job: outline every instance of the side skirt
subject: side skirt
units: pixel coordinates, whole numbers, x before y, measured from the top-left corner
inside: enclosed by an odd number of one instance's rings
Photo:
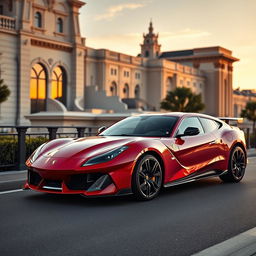
[[[191,182],[207,178],[213,177],[217,177],[222,175],[226,173],[227,171],[228,170],[223,171],[217,170],[214,170],[210,171],[202,173],[193,173],[189,175],[186,177],[164,184],[164,187],[169,187],[174,186]]]

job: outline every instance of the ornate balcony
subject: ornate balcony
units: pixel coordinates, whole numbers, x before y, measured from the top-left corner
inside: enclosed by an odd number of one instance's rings
[[[16,22],[15,18],[10,17],[6,16],[0,15],[0,29],[15,30],[16,26]]]

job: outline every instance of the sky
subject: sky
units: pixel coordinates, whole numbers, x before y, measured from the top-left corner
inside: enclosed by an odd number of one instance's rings
[[[86,37],[86,45],[93,48],[104,48],[136,56],[140,51],[140,45],[142,42],[142,34],[147,32],[150,20],[152,19],[154,27],[154,31],[159,34],[159,42],[162,46],[162,51],[180,50],[200,47],[219,46],[229,49],[233,52],[233,56],[239,58],[239,62],[234,63],[233,87],[244,89],[256,89],[256,0],[145,0],[87,0],[85,5],[80,12],[80,20],[82,36]]]

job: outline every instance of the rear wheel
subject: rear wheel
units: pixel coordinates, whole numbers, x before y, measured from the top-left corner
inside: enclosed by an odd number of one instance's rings
[[[132,190],[136,198],[140,200],[149,200],[155,198],[159,193],[162,185],[162,181],[163,175],[162,168],[157,158],[152,155],[144,155],[146,156],[142,157],[136,165],[132,178]]]
[[[236,146],[231,152],[228,167],[228,172],[225,174],[220,176],[221,180],[222,180],[225,182],[237,182],[241,181],[245,173],[246,163],[246,155],[244,151],[240,146]]]

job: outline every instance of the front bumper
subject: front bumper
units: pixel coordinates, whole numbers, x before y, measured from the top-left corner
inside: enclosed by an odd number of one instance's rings
[[[85,196],[99,196],[116,195],[131,194],[131,184],[132,166],[133,165],[129,164],[115,170],[100,170],[90,172],[86,171],[71,171],[49,170],[45,170],[34,168],[31,165],[28,169],[28,176],[25,188],[29,188],[37,191],[58,194],[81,194]]]

